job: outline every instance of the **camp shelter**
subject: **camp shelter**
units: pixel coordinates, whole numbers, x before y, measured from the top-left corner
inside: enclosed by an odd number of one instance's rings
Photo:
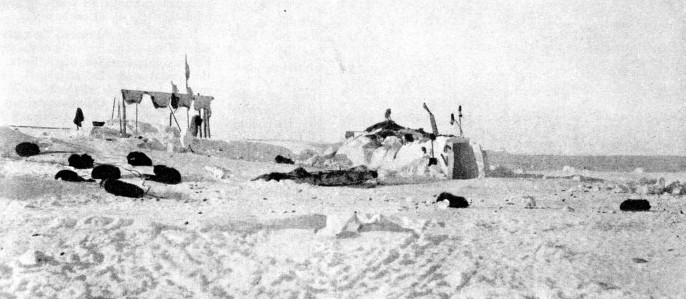
[[[205,137],[209,138],[211,136],[210,127],[211,103],[215,98],[211,96],[207,96],[188,94],[162,92],[138,90],[121,89],[122,99],[124,104],[120,105],[122,109],[121,120],[126,124],[127,118],[126,105],[136,104],[136,109],[135,120],[137,129],[138,123],[138,106],[143,100],[149,96],[151,103],[155,109],[169,109],[170,126],[176,125],[181,130],[181,125],[176,118],[174,113],[176,108],[183,107],[187,108],[186,127],[190,126],[188,111],[192,106],[199,112],[204,121],[200,130],[200,137]],[[126,125],[121,124],[120,128],[121,134],[126,134]]]
[[[354,166],[363,165],[375,170],[379,170],[381,176],[386,173],[404,177],[417,176],[429,176],[448,179],[470,179],[484,177],[487,166],[485,155],[480,145],[471,141],[467,138],[449,135],[439,135],[432,140],[431,135],[421,130],[412,130],[388,121],[373,125],[363,132],[353,134],[347,134],[348,137],[336,152],[334,158],[340,161],[345,160],[349,162],[347,166]]]

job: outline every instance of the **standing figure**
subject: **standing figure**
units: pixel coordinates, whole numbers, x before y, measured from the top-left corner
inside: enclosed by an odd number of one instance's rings
[[[190,130],[191,134],[193,137],[197,137],[199,132],[200,125],[202,124],[202,118],[198,115],[194,115],[192,118]]]
[[[82,125],[82,123],[84,120],[85,119],[82,111],[81,108],[77,108],[75,117],[73,121],[76,126],[77,126],[77,131]]]

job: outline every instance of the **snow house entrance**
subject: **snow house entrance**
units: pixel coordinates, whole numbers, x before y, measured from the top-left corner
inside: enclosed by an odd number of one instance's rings
[[[453,161],[452,166],[453,179],[471,179],[479,177],[479,169],[473,147],[469,143],[465,142],[454,142],[452,146],[453,159],[449,159]]]

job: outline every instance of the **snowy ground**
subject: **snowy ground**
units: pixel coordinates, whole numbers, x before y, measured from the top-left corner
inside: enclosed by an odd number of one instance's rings
[[[0,163],[0,297],[17,298],[56,297],[61,298],[122,297],[145,298],[419,298],[583,298],[686,298],[686,196],[624,194],[603,188],[607,183],[633,180],[638,174],[586,172],[607,182],[583,183],[568,179],[532,179],[494,178],[361,188],[320,187],[283,182],[249,181],[265,172],[293,170],[294,166],[186,153],[172,153],[145,150],[155,163],[176,167],[184,175],[184,182],[174,187],[147,181],[152,196],[136,200],[112,196],[94,183],[73,183],[53,180],[54,173],[66,167],[69,153],[56,153],[20,158],[6,151],[24,137],[5,130],[1,137],[4,151]],[[152,168],[127,166],[125,154],[138,148],[133,140],[99,140],[76,134],[56,136],[36,134],[42,150],[88,153],[99,163],[110,163],[149,174]],[[466,197],[472,203],[468,209],[447,209],[433,202],[441,191]],[[646,198],[652,204],[651,212],[629,213],[619,211],[619,203],[628,198]],[[336,226],[355,216],[355,229],[334,237]],[[686,180],[686,173],[656,174],[647,172],[639,176]],[[140,185],[144,182],[132,172],[123,171],[125,181]],[[205,169],[206,165],[226,170],[224,179]],[[244,144],[235,143],[227,152],[245,150]],[[535,208],[529,209],[525,195],[535,198]]]

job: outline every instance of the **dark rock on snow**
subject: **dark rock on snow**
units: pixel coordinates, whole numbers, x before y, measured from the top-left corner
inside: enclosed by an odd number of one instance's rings
[[[145,191],[141,188],[135,185],[121,181],[117,179],[106,179],[101,182],[101,186],[109,193],[118,196],[137,198],[141,197],[145,195]]]
[[[148,156],[141,152],[130,152],[127,156],[127,163],[133,166],[151,166],[153,165],[151,160]]]
[[[275,158],[275,162],[281,164],[295,164],[293,160],[289,158],[284,157],[280,155],[277,155]]]
[[[651,208],[650,204],[647,200],[643,199],[628,199],[626,200],[620,204],[620,210],[625,211],[647,211]]]
[[[457,196],[447,192],[444,192],[438,195],[436,202],[441,202],[439,201],[447,200],[449,203],[448,207],[453,208],[466,208],[470,205],[469,204],[465,197]]]
[[[73,154],[68,158],[69,166],[73,167],[77,169],[86,169],[93,168],[94,159],[89,155],[87,154],[80,155],[76,154]]]
[[[75,172],[70,170],[60,170],[55,176],[56,180],[60,179],[64,181],[77,182],[95,182],[95,180],[91,179],[85,179],[80,176]]]
[[[41,152],[37,144],[29,142],[23,142],[18,144],[15,148],[16,153],[20,156],[23,157],[27,157],[37,155]]]
[[[115,180],[121,178],[121,172],[117,166],[106,164],[102,164],[104,165],[99,165],[93,168],[91,175],[92,179],[99,179],[103,180],[108,179]]]

